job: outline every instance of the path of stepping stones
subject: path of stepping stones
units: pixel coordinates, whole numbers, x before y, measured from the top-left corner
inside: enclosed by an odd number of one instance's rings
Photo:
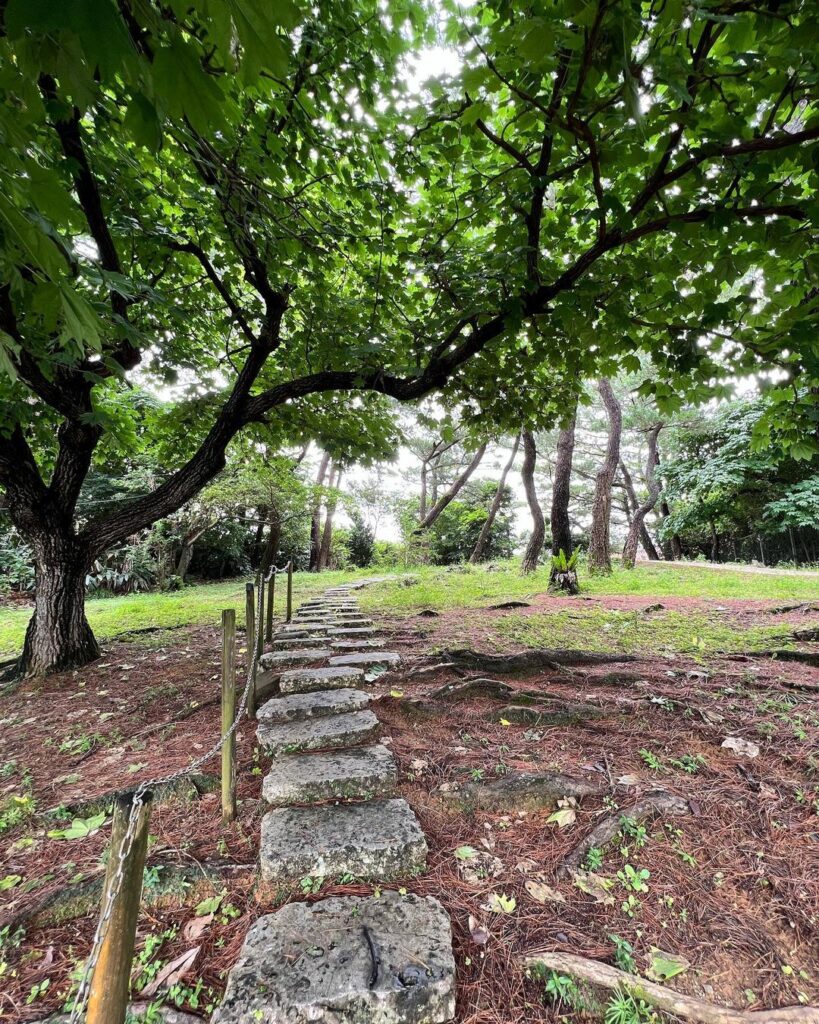
[[[274,636],[271,651],[261,657],[261,668],[269,677],[278,676],[280,694],[258,709],[257,740],[275,759],[261,791],[271,809],[261,821],[261,877],[269,881],[348,876],[377,883],[411,876],[425,870],[427,846],[420,824],[406,801],[391,796],[398,770],[389,747],[377,742],[380,725],[369,704],[367,669],[398,666],[401,656],[380,650],[373,622],[360,614],[354,594],[365,582],[332,588],[301,606],[294,619]],[[455,973],[449,917],[437,899],[385,890],[375,897],[332,897],[312,904],[292,903],[256,921],[229,976],[224,1001],[213,1018],[215,1024],[444,1024],[455,1013]]]

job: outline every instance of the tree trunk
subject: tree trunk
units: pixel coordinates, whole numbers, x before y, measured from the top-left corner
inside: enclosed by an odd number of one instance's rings
[[[623,551],[622,562],[624,568],[630,569],[634,567],[636,559],[638,542],[642,531],[647,532],[645,525],[645,517],[655,506],[660,494],[661,486],[656,474],[657,456],[657,439],[663,424],[658,422],[648,433],[648,452],[646,464],[646,482],[648,493],[646,501],[635,508]],[[648,542],[656,560],[657,553],[649,536]]]
[[[710,556],[710,560],[713,562],[719,562],[720,558],[720,548],[719,537],[714,523],[710,520],[709,525],[711,541]]]
[[[309,564],[310,571],[317,571],[321,539],[321,514],[322,496],[320,488],[323,486],[330,460],[330,455],[324,451],[318,470],[315,483],[316,492],[312,508],[311,519],[311,526]]]
[[[333,520],[337,504],[337,494],[332,494],[328,499],[323,532],[319,552],[317,564],[317,571],[323,571],[328,568],[332,539]],[[341,466],[335,472],[331,470],[328,488],[337,490],[340,485],[342,473]]]
[[[573,546],[569,513],[570,490],[575,439],[576,409],[569,425],[561,430],[558,437],[551,506],[550,520],[552,539],[552,553],[556,554],[563,550],[567,559],[572,555]]]
[[[470,564],[476,564],[481,561],[489,539],[493,525],[502,501],[506,480],[516,458],[520,441],[520,433],[515,438],[510,458],[504,467],[486,519],[469,560]]]
[[[421,485],[419,507],[419,522],[423,522],[427,513],[427,488],[428,462],[424,459],[421,464]]]
[[[419,533],[430,527],[461,490],[480,463],[486,450],[487,445],[485,442],[476,452],[468,466],[454,482],[441,498],[435,502],[433,506],[419,525],[415,532]]]
[[[662,541],[662,548],[663,558],[669,561],[678,560],[681,556],[681,552],[679,539],[675,534],[670,537],[666,537]],[[670,515],[670,509],[666,500],[662,498],[659,505],[661,518],[665,521]],[[676,547],[679,551],[675,550],[674,539],[677,541]]]
[[[100,650],[85,616],[85,579],[91,563],[89,552],[73,538],[52,535],[39,537],[35,545],[35,609],[27,629],[22,655],[18,664],[19,671],[26,675],[37,675],[77,668],[99,657]]]
[[[607,447],[603,462],[597,473],[592,511],[592,521],[588,557],[588,565],[590,573],[608,573],[612,572],[610,549],[610,518],[613,481],[618,467],[622,426],[622,412],[609,381],[603,377],[598,383],[598,389],[607,413],[609,427]]]
[[[543,512],[537,497],[534,477],[537,453],[535,442],[532,432],[527,428],[523,428],[522,433],[524,452],[524,458],[521,472],[523,484],[533,523],[533,530],[521,564],[521,573],[526,574],[536,570],[545,539],[545,525]]]
[[[626,494],[626,504],[628,508],[628,513],[627,517],[630,528],[640,507],[640,503],[636,493],[631,475],[624,461],[620,458],[619,463],[620,472],[624,482]],[[652,560],[660,560],[660,555],[648,531],[643,517],[638,526],[638,537],[648,558]],[[660,488],[658,486],[658,497]]]
[[[176,567],[175,574],[184,582],[188,570],[191,562],[194,549],[194,542],[190,541],[190,543],[186,537],[183,541],[178,561]]]

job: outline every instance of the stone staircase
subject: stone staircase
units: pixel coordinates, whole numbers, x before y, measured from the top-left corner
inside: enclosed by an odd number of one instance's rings
[[[377,741],[381,725],[369,708],[368,679],[376,667],[395,668],[401,656],[378,649],[377,628],[359,612],[354,592],[365,583],[332,588],[301,606],[291,622],[280,629],[260,663],[264,673],[278,675],[280,693],[257,712],[259,744],[275,757],[261,794],[271,807],[261,823],[260,872],[265,881],[293,881],[306,876],[380,883],[412,876],[426,869],[427,843],[411,806],[392,795],[397,776],[396,762],[388,747]],[[455,1013],[455,973],[449,917],[437,900],[387,890],[368,897],[332,897],[312,904],[292,903],[254,922],[228,980],[224,1001],[212,1019],[217,1024],[442,1024]]]

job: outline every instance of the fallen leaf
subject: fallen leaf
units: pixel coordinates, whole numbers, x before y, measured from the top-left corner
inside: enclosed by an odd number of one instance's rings
[[[626,774],[621,776],[617,780],[617,784],[624,786],[631,787],[639,785],[640,781],[639,776],[632,774]]]
[[[754,758],[758,756],[760,752],[759,746],[754,742],[737,737],[730,736],[725,738],[721,745],[723,748],[731,750],[740,755]]]
[[[573,824],[576,820],[576,814],[573,809],[567,807],[554,812],[546,819],[548,823],[553,823],[557,824],[559,828],[564,828]]]
[[[531,897],[537,902],[542,904],[548,902],[566,903],[566,899],[561,893],[542,882],[532,879],[527,879],[523,885]]]
[[[502,914],[512,914],[516,907],[516,901],[514,897],[508,896],[504,893],[491,892],[489,896],[485,909],[489,910],[490,912]]]
[[[202,900],[197,906],[195,912],[197,916],[202,916],[215,913],[219,908],[225,894],[224,893]]]
[[[488,941],[490,937],[490,932],[486,927],[478,923],[477,919],[473,915],[469,915],[468,924],[470,935],[473,942],[478,945],[485,945]]]
[[[606,905],[613,905],[615,900],[609,891],[613,884],[611,880],[591,872],[578,871],[573,874],[574,885],[588,895],[592,896],[596,902]]]
[[[70,825],[64,829],[49,830],[47,834],[50,838],[65,840],[81,839],[96,833],[106,820],[106,813],[104,811],[87,819],[75,818]]]
[[[193,942],[200,938],[204,932],[214,919],[214,913],[209,913],[192,919],[186,923],[183,929],[183,936],[186,941]]]
[[[687,971],[690,966],[690,961],[679,955],[665,952],[657,947],[651,946],[649,965],[645,975],[655,981],[663,982]]]
[[[140,994],[147,998],[152,997],[162,988],[169,988],[181,980],[190,969],[199,953],[201,946],[195,946],[168,963],[159,973],[154,980],[143,989]]]

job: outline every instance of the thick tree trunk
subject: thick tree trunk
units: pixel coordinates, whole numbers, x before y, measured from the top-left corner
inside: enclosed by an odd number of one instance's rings
[[[622,561],[624,568],[633,569],[636,559],[638,542],[642,531],[647,532],[645,525],[645,517],[655,506],[660,494],[661,486],[656,474],[657,454],[657,439],[663,424],[658,422],[648,433],[648,452],[646,466],[646,483],[648,490],[648,495],[646,501],[634,509],[633,517],[623,550]],[[650,548],[656,559],[657,553],[649,537]]]
[[[86,576],[91,563],[89,552],[73,538],[65,538],[53,535],[39,537],[35,545],[36,572],[34,613],[27,629],[22,656],[17,666],[23,675],[40,675],[77,668],[99,657],[99,648],[85,615],[85,594]]]
[[[598,383],[598,389],[607,413],[609,426],[607,447],[604,459],[596,477],[595,491],[592,509],[592,521],[588,557],[588,565],[590,573],[610,573],[612,569],[610,550],[610,519],[613,481],[618,467],[622,426],[622,412],[609,381],[603,377]]]
[[[175,574],[184,582],[191,562],[194,549],[194,541],[189,541],[185,538],[183,542],[176,568]]]
[[[567,561],[571,557],[573,546],[569,513],[570,492],[576,423],[576,407],[570,424],[559,432],[557,444],[557,451],[554,475],[550,516],[550,522],[552,538],[552,556],[559,556],[562,551]],[[550,587],[570,593],[577,593],[579,589],[576,569],[563,570],[553,562],[550,574]]]
[[[469,464],[440,499],[435,501],[432,507],[414,532],[419,533],[430,527],[437,519],[444,510],[454,499],[469,479],[480,463],[486,450],[487,445],[485,442],[476,452]],[[437,492],[437,484],[433,485]],[[434,475],[433,481],[437,480]]]
[[[329,564],[332,540],[333,520],[337,504],[337,494],[332,494],[328,500],[317,565],[317,571],[325,571]],[[337,490],[340,485],[342,473],[341,467],[338,467],[335,473],[331,470],[329,482],[329,488]]]
[[[309,566],[310,571],[317,571],[321,540],[321,512],[322,498],[320,489],[324,482],[330,460],[329,454],[325,452],[322,456],[315,483],[316,491],[311,514],[311,524]]]
[[[533,523],[533,530],[521,564],[521,572],[527,574],[536,570],[545,539],[545,525],[543,512],[537,497],[534,477],[537,453],[535,442],[532,432],[527,428],[523,428],[522,433],[524,452],[524,458],[522,468],[522,480]]]
[[[491,531],[502,501],[507,477],[514,463],[519,448],[520,433],[515,438],[510,458],[504,467],[485,522],[482,528],[475,546],[469,560],[470,564],[476,564],[481,561],[489,539]]]

